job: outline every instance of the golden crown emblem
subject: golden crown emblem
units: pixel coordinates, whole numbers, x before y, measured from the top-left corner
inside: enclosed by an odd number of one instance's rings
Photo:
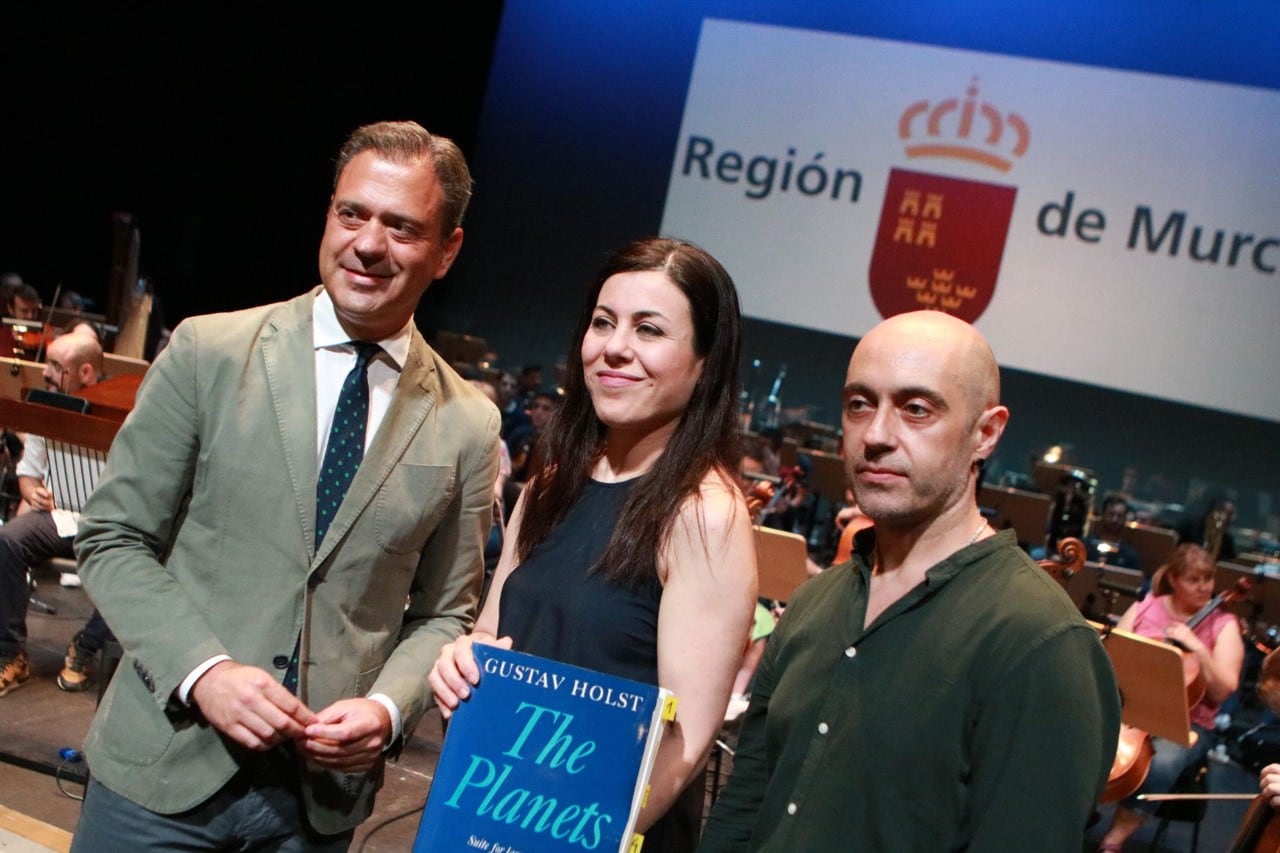
[[[967,88],[964,99],[948,98],[933,105],[927,100],[916,101],[903,111],[898,124],[898,136],[906,142],[905,151],[910,158],[937,157],[959,159],[984,165],[1006,173],[1017,159],[1024,155],[1030,143],[1030,130],[1025,120],[1016,113],[1002,114],[992,103],[979,101],[976,76]]]

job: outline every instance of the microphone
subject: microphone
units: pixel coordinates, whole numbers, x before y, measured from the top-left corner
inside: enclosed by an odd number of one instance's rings
[[[749,426],[755,409],[755,394],[761,367],[761,359],[752,359],[749,377],[740,394],[740,413],[746,416],[746,421]]]
[[[778,426],[781,406],[780,390],[782,383],[786,376],[787,367],[783,362],[776,376],[766,401],[771,408],[770,419],[771,417],[771,426]]]

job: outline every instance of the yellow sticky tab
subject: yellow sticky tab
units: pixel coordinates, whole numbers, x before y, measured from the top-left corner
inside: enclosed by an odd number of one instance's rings
[[[628,853],[639,853],[643,844],[643,835],[637,833],[632,836],[630,845],[628,847]]]
[[[662,711],[662,719],[667,722],[673,721],[676,717],[676,712],[678,701],[676,696],[670,696],[666,698]]]
[[[647,805],[647,799],[651,790],[651,785],[647,783],[642,794],[640,806],[643,808]]]

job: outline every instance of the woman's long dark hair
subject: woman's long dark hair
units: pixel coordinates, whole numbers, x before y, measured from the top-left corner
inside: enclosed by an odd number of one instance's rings
[[[568,351],[564,402],[540,436],[545,466],[526,486],[522,521],[515,551],[522,562],[551,532],[582,494],[593,466],[603,451],[605,428],[597,417],[587,389],[580,347],[591,322],[600,291],[608,278],[625,272],[662,271],[689,300],[694,329],[693,349],[704,362],[688,404],[668,444],[651,469],[639,478],[630,491],[608,545],[596,567],[612,582],[636,589],[657,579],[657,558],[683,502],[700,494],[699,488],[708,471],[719,469],[730,478],[738,459],[737,415],[740,324],[739,302],[732,279],[716,259],[694,244],[668,238],[645,238],[613,252],[599,272],[584,303]]]

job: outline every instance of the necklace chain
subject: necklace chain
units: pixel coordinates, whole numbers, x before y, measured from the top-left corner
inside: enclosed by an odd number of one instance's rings
[[[975,543],[988,526],[986,519],[984,519],[966,544],[965,548]],[[878,547],[872,556],[872,563],[871,570],[873,575],[880,574],[880,564]]]
[[[975,543],[988,526],[986,519],[983,519],[975,532],[966,544],[966,547]]]

